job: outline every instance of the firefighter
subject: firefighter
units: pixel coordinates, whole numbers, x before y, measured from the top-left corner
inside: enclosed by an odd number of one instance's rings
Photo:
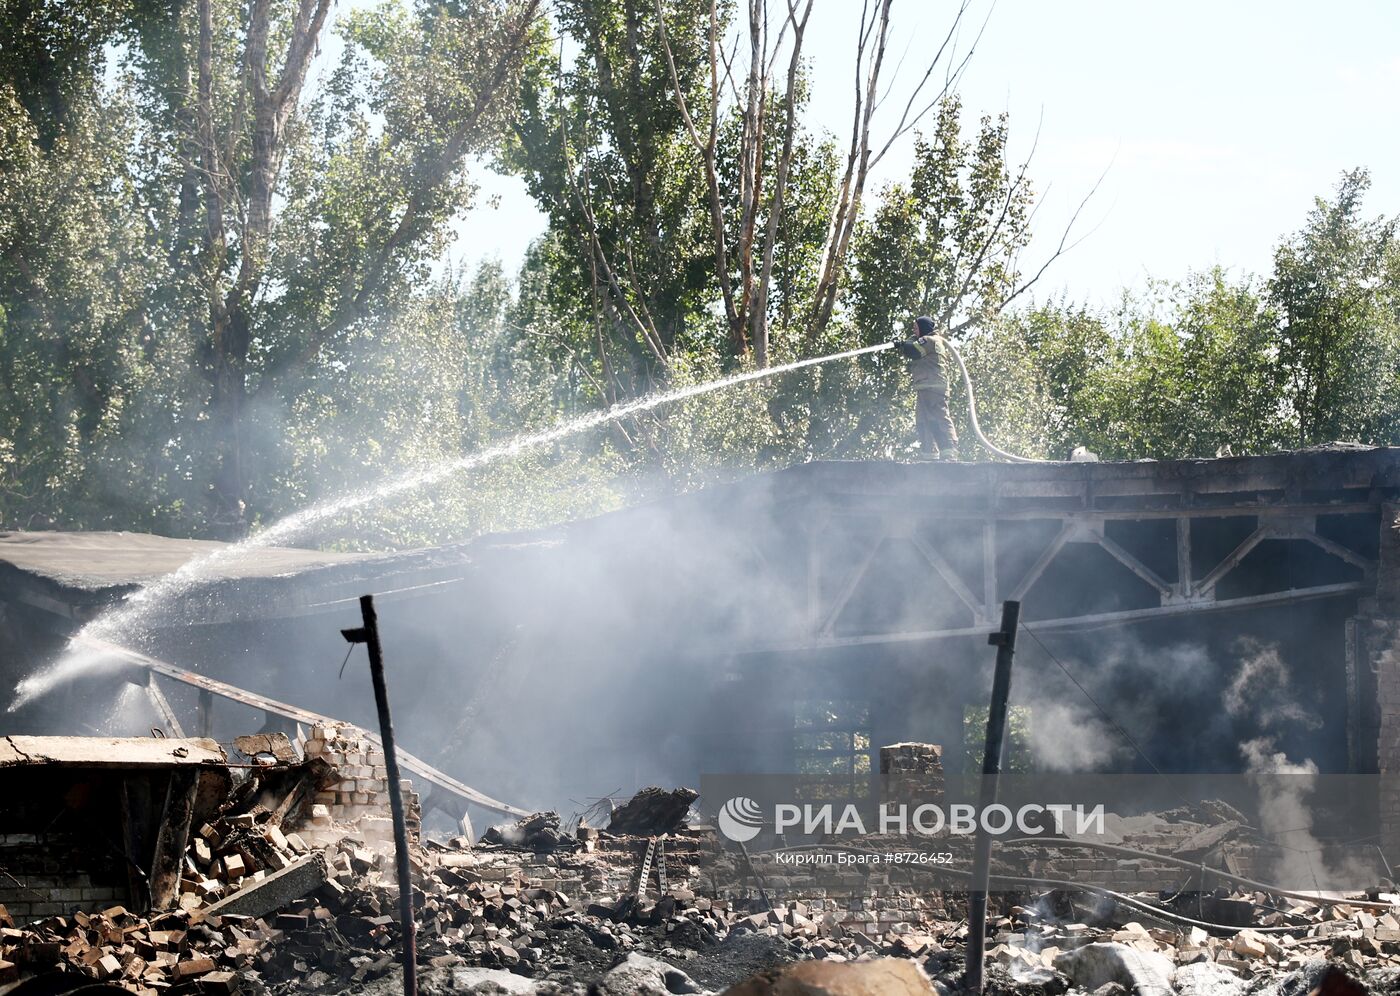
[[[943,336],[936,333],[933,320],[927,316],[919,316],[910,327],[908,338],[896,341],[895,348],[911,362],[910,369],[917,398],[916,419],[922,459],[935,460],[957,460],[957,434],[948,410],[948,374],[953,362],[948,343]]]

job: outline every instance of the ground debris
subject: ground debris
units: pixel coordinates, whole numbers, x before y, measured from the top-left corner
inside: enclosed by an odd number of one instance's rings
[[[560,830],[560,818],[557,812],[549,811],[536,813],[521,819],[510,825],[493,826],[483,836],[482,843],[526,848],[538,852],[547,852],[563,847],[572,848],[575,844],[574,840]]]
[[[712,827],[687,824],[691,790],[645,789],[617,811],[607,831],[580,824],[570,832],[555,812],[540,812],[488,832],[482,840],[415,841],[411,854],[422,991],[558,994],[674,993],[953,992],[960,982],[968,929],[954,884],[878,873],[849,895],[767,864],[768,889],[761,887],[753,862],[726,849]],[[380,758],[351,727],[317,727],[308,743],[308,761],[287,761],[282,743],[262,738],[243,745],[260,760],[215,815],[193,827],[180,867],[176,909],[144,912],[108,904],[19,925],[0,909],[0,986],[37,974],[113,985],[150,996],[194,993],[374,995],[396,991],[402,936]],[[1349,996],[1400,989],[1400,905],[1390,892],[1341,902],[1251,891],[1138,895],[1131,903],[1098,889],[1064,887],[999,896],[987,928],[988,996],[1060,996],[1068,990],[1105,996]],[[1167,850],[1201,830],[1239,823],[1223,809],[1188,816],[1173,835],[1149,827]]]
[[[611,832],[647,836],[671,833],[680,828],[685,822],[691,806],[698,797],[698,793],[688,788],[679,788],[668,790],[657,787],[649,787],[641,790],[626,803],[614,810],[607,829]]]

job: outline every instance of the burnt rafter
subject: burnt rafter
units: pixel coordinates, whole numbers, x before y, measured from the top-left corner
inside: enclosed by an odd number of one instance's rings
[[[237,703],[261,710],[266,714],[306,725],[338,725],[335,719],[249,691],[122,646],[91,638],[84,638],[87,644],[129,664],[128,680],[148,688],[157,688],[153,675],[159,675]],[[501,802],[473,789],[405,751],[398,752],[404,768],[416,774],[455,799],[508,815],[529,816],[529,811]],[[366,732],[367,741],[378,744],[378,739]]]
[[[811,627],[804,640],[758,651],[862,645],[960,635],[986,627],[1002,597],[1037,604],[1037,585],[1049,584],[1059,601],[1074,600],[1061,581],[1076,563],[1083,565],[1088,551],[1068,555],[1075,547],[1098,547],[1101,569],[1082,578],[1083,612],[1058,608],[1035,625],[1058,628],[1135,622],[1190,611],[1212,611],[1363,594],[1374,586],[1379,565],[1367,545],[1319,524],[1325,520],[1369,521],[1395,493],[1391,451],[1371,451],[1362,470],[1343,468],[1344,487],[1326,495],[1298,482],[1291,463],[1270,457],[1218,463],[1230,476],[1214,482],[1203,476],[1213,462],[1192,463],[1188,474],[1168,475],[1163,467],[1063,465],[1026,470],[991,466],[927,468],[929,494],[910,501],[913,472],[895,488],[869,487],[843,493],[813,511],[805,569]],[[916,612],[872,613],[867,606],[884,598],[879,581],[896,573],[911,551],[972,615],[972,625],[935,623]],[[1336,562],[1342,575],[1290,581],[1281,590],[1251,589],[1242,572],[1259,572],[1249,555],[1267,541],[1307,545]],[[1097,595],[1131,585],[1133,600],[1105,612]],[[1226,598],[1220,583],[1238,576],[1246,585]],[[1300,466],[1321,456],[1298,454]]]

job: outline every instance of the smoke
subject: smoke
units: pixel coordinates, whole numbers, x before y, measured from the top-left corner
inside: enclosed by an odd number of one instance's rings
[[[1304,729],[1318,729],[1322,724],[1321,718],[1303,706],[1293,686],[1291,675],[1277,645],[1264,645],[1251,638],[1238,642],[1236,650],[1240,656],[1236,670],[1225,690],[1223,703],[1230,716],[1248,717],[1264,729],[1279,731],[1295,725]],[[1240,749],[1248,757],[1253,756],[1248,744],[1243,744]]]
[[[1071,636],[1038,638],[1065,668],[1061,670],[1035,640],[1022,640],[1018,649],[1018,672],[1013,685],[1015,701],[1026,703],[1030,714],[1028,739],[1036,769],[1051,772],[1104,772],[1149,764],[1165,770],[1196,767],[1220,752],[1211,747],[1216,732],[1198,716],[1197,756],[1187,758],[1176,744],[1180,731],[1177,709],[1200,712],[1194,704],[1201,690],[1218,681],[1219,670],[1207,645],[1195,642],[1152,643],[1126,632],[1100,633]],[[1124,732],[1149,754],[1141,759]],[[1163,743],[1172,743],[1171,751],[1161,750]],[[1064,671],[1085,687],[1083,691]]]
[[[1278,646],[1247,639],[1237,643],[1238,659],[1236,670],[1225,691],[1224,704],[1230,716],[1249,720],[1265,733],[1242,741],[1238,750],[1257,792],[1258,817],[1262,834],[1281,850],[1271,874],[1282,879],[1306,872],[1316,889],[1321,889],[1325,880],[1368,881],[1371,869],[1355,867],[1352,859],[1342,858],[1340,864],[1329,861],[1322,841],[1314,834],[1315,807],[1309,803],[1317,786],[1319,766],[1310,758],[1295,760],[1277,746],[1280,737],[1294,729],[1314,730],[1323,725],[1320,717],[1304,705],[1294,687],[1291,672],[1282,657]]]
[[[950,566],[970,593],[982,590],[982,533],[932,507],[824,517],[830,497],[907,487],[905,467],[827,464],[762,476],[529,534],[487,537],[415,559],[407,555],[368,570],[412,595],[381,599],[379,610],[396,722],[405,748],[491,795],[530,809],[559,808],[565,799],[630,791],[647,784],[689,784],[700,772],[793,771],[799,738],[793,731],[793,702],[804,700],[856,701],[872,721],[861,741],[867,751],[905,739],[941,743],[956,757],[969,705],[986,709],[992,656],[969,600],[945,581]],[[1251,611],[1088,631],[1036,630],[1039,637],[1099,704],[1094,705],[1029,636],[1019,642],[1011,693],[1035,769],[1048,772],[1147,770],[1121,726],[1162,771],[1240,771],[1242,742],[1274,735],[1273,752],[1328,761],[1291,733],[1319,726],[1303,706],[1333,670],[1311,636]],[[121,643],[289,703],[372,728],[375,718],[362,655],[337,679],[346,649],[336,630],[357,623],[354,604],[257,617],[249,590],[197,588],[232,563],[203,561],[103,622]],[[260,598],[313,606],[360,593],[327,572],[268,582]],[[214,736],[257,728],[264,718],[219,699]],[[1104,587],[1086,563],[1065,562],[1056,594],[1082,586],[1089,601]],[[1311,605],[1280,610],[1305,630],[1337,632]],[[220,623],[186,625],[199,601],[225,594]],[[1252,629],[1282,638],[1235,653],[1237,636]],[[193,692],[166,684],[177,714],[193,713]],[[947,630],[968,635],[889,642],[883,636]],[[70,656],[90,673],[106,666],[101,653]],[[1002,545],[1014,555],[1034,556],[1014,534]],[[1033,591],[1025,606],[1043,616],[1050,611]],[[918,545],[937,551],[946,565],[936,570]],[[998,572],[1004,586],[1017,573],[1014,566]],[[909,524],[876,540],[883,525]]]
[[[1295,870],[1300,864],[1316,873],[1322,869],[1322,844],[1313,833],[1313,813],[1307,802],[1316,785],[1317,765],[1309,759],[1292,762],[1285,753],[1275,750],[1275,741],[1267,736],[1244,741],[1240,747],[1247,769],[1258,790],[1258,816],[1263,833],[1286,852],[1277,860],[1273,874]],[[1321,889],[1321,883],[1315,882],[1313,887]]]
[[[1086,772],[1107,769],[1121,761],[1130,753],[1130,749],[1109,723],[1086,703],[1038,699],[1030,712],[1027,734],[1028,743],[1036,770],[1051,772]]]
[[[600,426],[659,407],[753,381],[809,367],[890,349],[887,342],[839,353],[742,373],[664,393],[659,393],[572,420],[545,431],[518,437],[509,442],[400,475],[375,486],[314,505],[283,519],[243,541],[190,560],[175,571],[137,590],[118,606],[103,613],[82,628],[61,657],[49,667],[18,682],[9,712],[13,712],[64,683],[102,667],[102,661],[90,652],[92,640],[125,644],[146,630],[176,601],[245,559],[253,552],[291,542],[314,528],[352,512],[430,487],[461,473],[542,448]]]

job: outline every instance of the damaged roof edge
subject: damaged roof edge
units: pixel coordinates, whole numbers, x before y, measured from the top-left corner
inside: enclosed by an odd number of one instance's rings
[[[181,739],[148,737],[123,738],[38,736],[0,736],[0,768],[34,765],[51,765],[92,768],[172,767],[186,765],[227,764],[227,756],[216,741],[206,738]]]

